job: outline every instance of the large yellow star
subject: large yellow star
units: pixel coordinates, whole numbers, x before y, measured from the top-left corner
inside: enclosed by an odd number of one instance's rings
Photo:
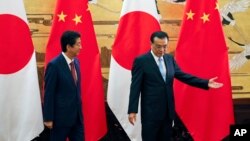
[[[57,15],[59,18],[58,22],[59,21],[61,21],[65,22],[65,17],[68,16],[64,14],[62,10],[61,13]]]
[[[79,15],[75,14],[75,18],[72,20],[75,21],[76,26],[78,23],[82,23],[81,18],[83,17],[81,16],[77,16]]]
[[[216,6],[215,9],[219,10],[219,4],[220,3],[216,2]]]
[[[193,16],[196,14],[194,13],[190,10],[187,14],[186,12],[187,18],[188,21],[190,19],[193,20]]]
[[[203,24],[204,23],[209,21],[209,16],[211,15],[204,13],[203,12],[203,16],[200,18],[203,20]]]

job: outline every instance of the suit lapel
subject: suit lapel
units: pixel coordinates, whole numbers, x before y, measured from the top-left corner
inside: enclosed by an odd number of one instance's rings
[[[163,57],[166,69],[166,80],[168,78],[169,74],[169,70],[168,69],[170,65],[171,61],[170,63],[169,59],[166,58],[168,58],[167,55],[164,55]]]
[[[156,72],[160,80],[161,78],[162,82],[166,83],[165,82],[164,79],[162,77],[161,73],[157,64],[152,54],[151,53],[150,51],[148,54],[148,55],[150,59],[149,60],[151,61],[149,61],[153,67],[152,69]],[[165,63],[165,60],[164,61]]]
[[[62,74],[66,74],[65,75],[70,81],[72,81],[72,84],[75,84],[73,77],[71,73],[71,70],[70,70],[66,60],[62,54],[60,56],[60,64],[62,67],[61,66],[61,71],[65,72]]]

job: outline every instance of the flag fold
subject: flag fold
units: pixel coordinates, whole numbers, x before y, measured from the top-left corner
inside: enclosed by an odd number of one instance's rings
[[[229,134],[230,124],[234,124],[233,109],[232,96],[230,75],[228,63],[228,54],[223,32],[222,27],[218,4],[217,0],[187,0],[183,20],[175,55],[177,63],[185,72],[207,79],[218,76],[217,81],[224,84],[223,88],[216,89],[204,90],[186,85],[176,80],[174,85],[176,109],[177,113],[195,141],[217,141],[221,140]]]
[[[39,86],[38,81],[37,68],[36,61],[35,52],[31,38],[31,34],[28,25],[26,14],[24,7],[23,1],[17,0],[0,0],[0,19],[1,23],[0,30],[0,50],[1,48],[0,57],[0,129],[0,141],[29,141],[35,138],[42,132],[44,127],[43,124],[41,103]]]

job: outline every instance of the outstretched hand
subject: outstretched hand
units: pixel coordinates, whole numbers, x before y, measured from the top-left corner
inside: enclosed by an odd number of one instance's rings
[[[214,77],[210,79],[209,78],[208,87],[211,88],[219,88],[223,86],[223,83],[221,83],[214,81],[219,77]]]

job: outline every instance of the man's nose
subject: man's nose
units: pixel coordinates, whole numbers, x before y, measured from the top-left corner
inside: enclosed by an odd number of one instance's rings
[[[160,51],[164,52],[165,49],[162,47],[161,46]]]

